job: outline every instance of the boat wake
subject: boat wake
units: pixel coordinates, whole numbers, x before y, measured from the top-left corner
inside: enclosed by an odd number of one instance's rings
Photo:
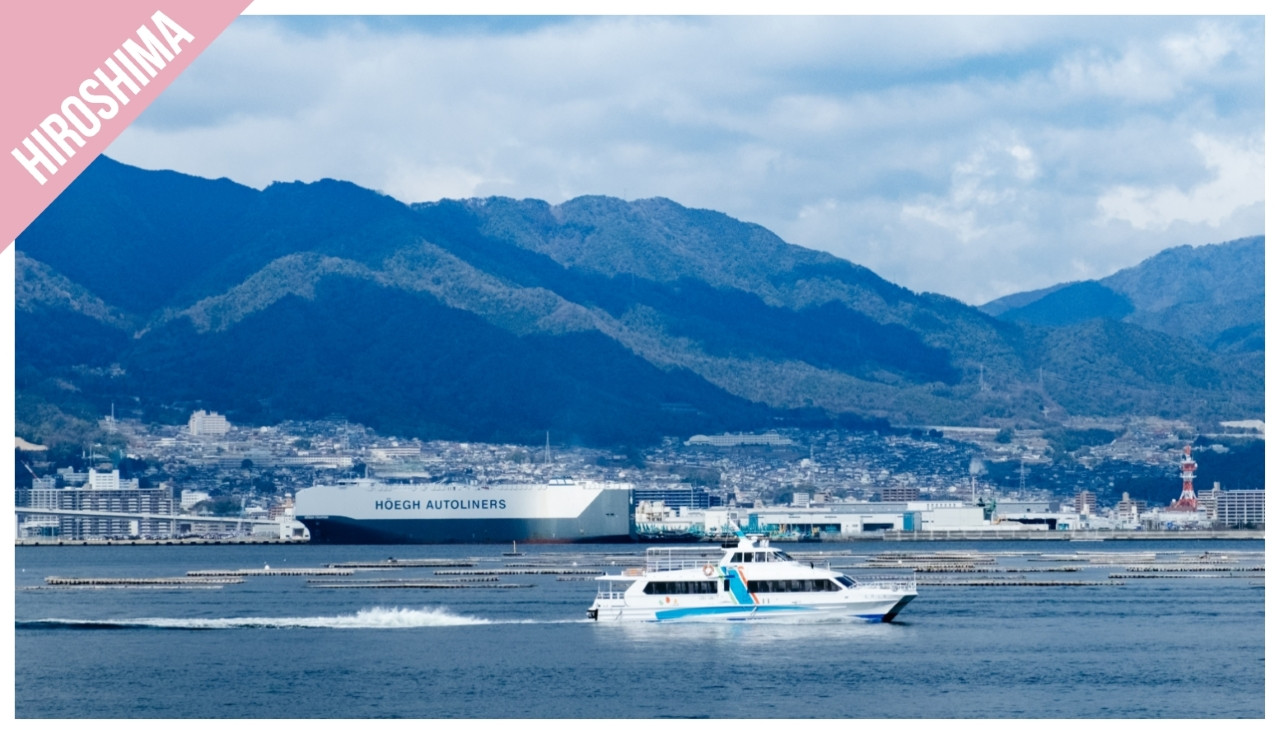
[[[16,621],[15,629],[155,629],[200,630],[252,629],[268,628],[275,629],[305,628],[310,629],[399,629],[487,625],[505,623],[453,613],[444,608],[411,609],[374,607],[348,615],[304,617],[243,617],[207,619],[199,618],[147,618],[104,620],[49,619]]]

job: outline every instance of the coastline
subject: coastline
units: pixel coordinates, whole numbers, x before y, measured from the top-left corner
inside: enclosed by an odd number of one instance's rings
[[[1125,541],[1252,540],[1265,541],[1265,530],[1127,530],[1062,532],[1038,530],[982,530],[886,531],[874,534],[825,538],[807,542],[826,543],[854,543],[866,541],[915,542],[980,541],[1063,541],[1086,542]],[[185,545],[309,545],[309,540],[250,537],[237,538],[128,539],[124,540],[89,539],[85,540],[15,539],[15,546],[162,546]],[[649,545],[651,541],[636,541],[636,545]],[[693,541],[699,543],[712,541]]]

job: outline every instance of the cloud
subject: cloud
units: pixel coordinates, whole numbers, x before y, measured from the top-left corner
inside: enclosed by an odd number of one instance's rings
[[[1126,267],[1166,246],[1224,240],[1261,232],[1260,183],[1263,106],[1261,18],[1104,17],[833,17],[799,16],[570,17],[542,20],[425,17],[405,19],[243,17],[235,22],[109,149],[108,154],[127,163],[265,186],[276,180],[346,179],[408,202],[493,195],[540,198],[555,203],[587,193],[634,198],[660,196],[764,225],[791,242],[846,257],[914,290],[937,290],[972,302],[1059,281],[1066,275]]]
[[[1162,37],[1135,39],[1118,50],[1091,47],[1069,55],[1052,71],[1057,83],[1077,96],[1110,96],[1138,103],[1171,100],[1186,92],[1191,84],[1213,73],[1237,47],[1246,42],[1244,36],[1233,28],[1214,22],[1201,22],[1189,31],[1173,33]]]
[[[1109,189],[1097,200],[1101,219],[1126,222],[1140,230],[1162,230],[1179,221],[1195,224],[1219,225],[1238,211],[1262,202],[1264,181],[1262,144],[1257,141],[1238,141],[1217,139],[1203,134],[1196,134],[1192,142],[1203,158],[1205,172],[1210,178],[1187,190],[1172,186],[1146,187],[1120,185]]]
[[[968,244],[990,231],[990,227],[980,225],[978,220],[989,221],[1016,216],[1018,209],[1019,188],[1035,178],[1037,169],[1032,151],[1019,141],[1001,142],[992,141],[984,144],[967,158],[953,166],[951,188],[944,197],[928,196],[902,206],[902,217],[922,220],[949,231],[963,244]]]

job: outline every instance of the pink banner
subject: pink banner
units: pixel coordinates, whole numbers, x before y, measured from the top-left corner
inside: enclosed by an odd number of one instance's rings
[[[4,199],[0,215],[0,250],[4,249],[91,161],[250,4],[250,0],[116,0],[74,4],[25,2],[7,4],[0,30],[0,68],[7,68],[4,113],[0,118],[0,191]]]

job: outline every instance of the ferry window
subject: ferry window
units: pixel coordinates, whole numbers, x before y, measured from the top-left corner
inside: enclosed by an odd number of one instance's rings
[[[731,559],[731,563],[735,563],[734,564],[743,562],[743,553],[734,553]]]
[[[730,582],[727,578],[723,580],[723,592],[730,592]]]
[[[754,557],[755,562],[760,563],[766,562],[767,558],[767,554],[763,552],[756,552]]]
[[[644,587],[643,592],[649,595],[676,595],[699,594],[715,594],[717,585],[715,581],[671,581],[667,582],[650,582]],[[728,591],[728,581],[725,580],[725,590]]]
[[[847,588],[851,588],[856,585],[855,581],[846,575],[842,575],[837,577],[837,581],[842,585]]]
[[[788,561],[792,560],[791,556],[783,551],[779,550],[775,552],[778,560]]]

